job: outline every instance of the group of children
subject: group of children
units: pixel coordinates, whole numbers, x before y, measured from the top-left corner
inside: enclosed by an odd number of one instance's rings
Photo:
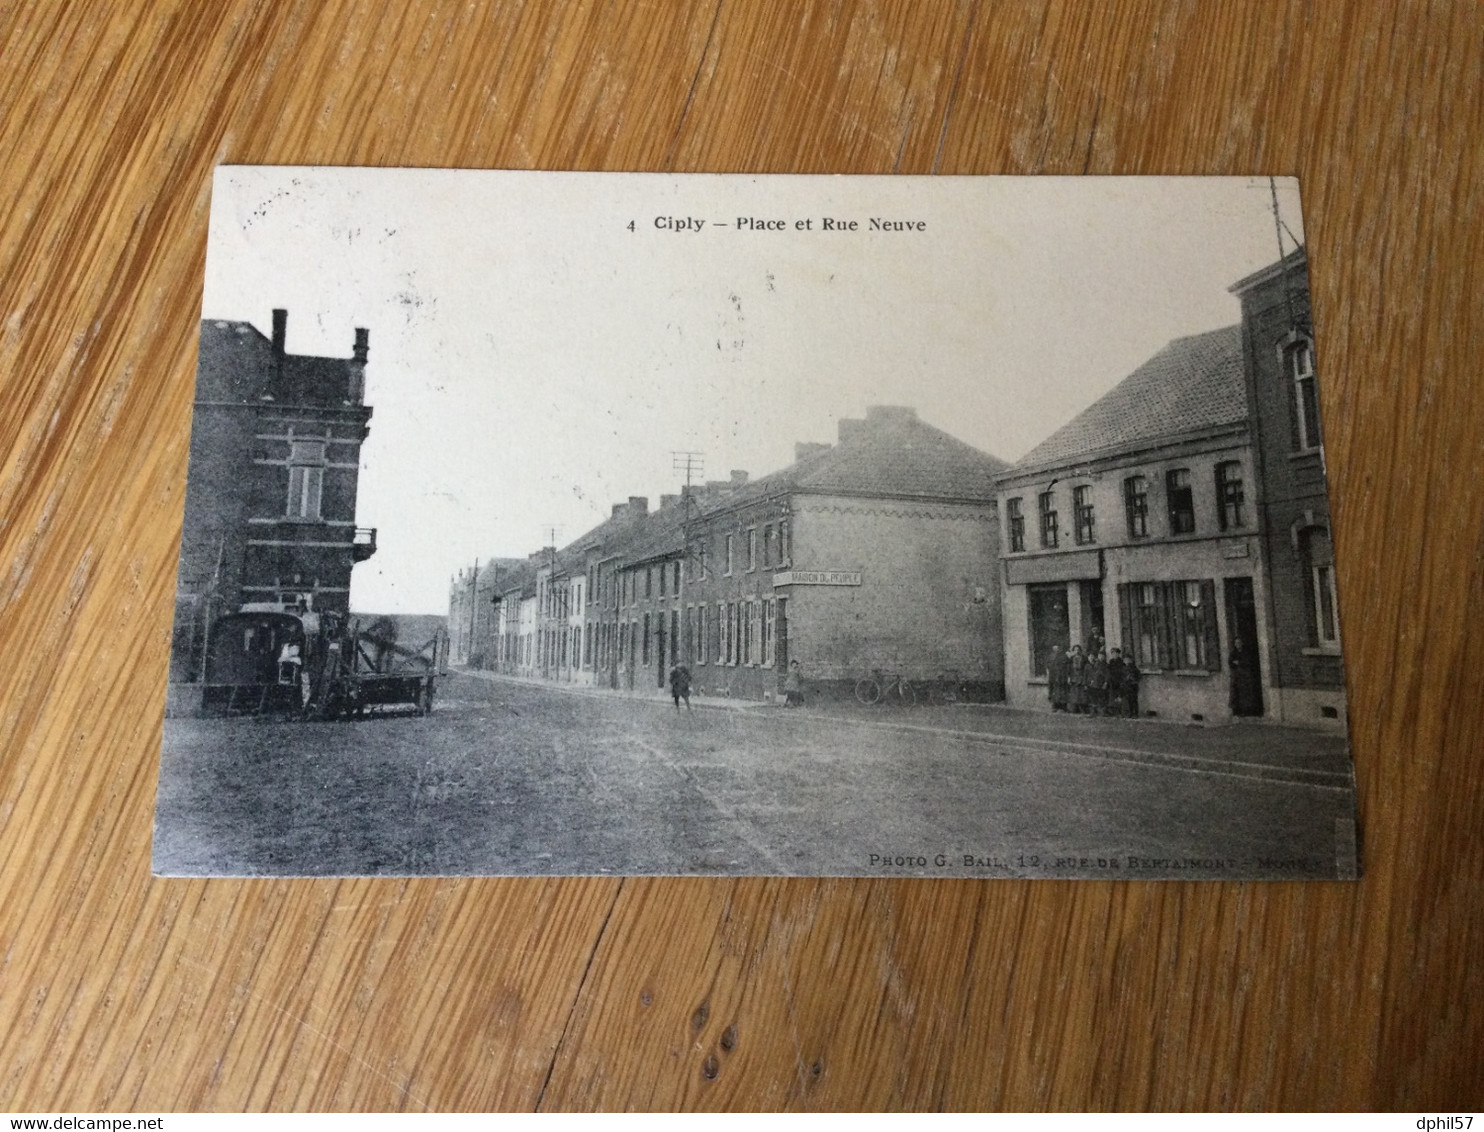
[[[1056,645],[1052,648],[1047,664],[1048,694],[1053,710],[1079,714],[1139,717],[1139,685],[1141,673],[1132,657],[1125,658],[1117,646],[1105,653],[1100,639],[1094,638],[1085,654],[1081,645],[1073,644],[1064,650]]]

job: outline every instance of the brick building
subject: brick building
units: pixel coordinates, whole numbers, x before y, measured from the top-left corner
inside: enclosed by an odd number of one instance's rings
[[[1255,470],[1245,394],[1241,327],[1234,326],[1174,341],[1023,458],[1000,481],[1008,703],[1048,711],[1047,664],[1051,651],[1072,645],[1119,647],[1143,670],[1141,709],[1168,719],[1215,720],[1270,712],[1264,690],[1270,650],[1267,622],[1256,613],[1267,604],[1254,488]]]
[[[1276,717],[1292,722],[1340,724],[1345,718],[1345,697],[1333,555],[1332,529],[1325,472],[1305,250],[1301,246],[1278,262],[1237,282],[1230,290],[1241,299],[1245,388],[1256,470],[1262,486],[1257,508],[1271,600],[1264,611],[1265,631],[1271,643],[1270,686]]]
[[[357,327],[350,358],[326,358],[286,353],[287,312],[274,309],[271,339],[247,322],[208,320],[201,324],[188,478],[178,576],[171,668],[172,681],[198,680],[210,624],[216,617],[250,603],[302,604],[315,609],[348,612],[351,568],[375,552],[375,530],[356,526],[359,455],[373,410],[363,403],[369,332]]]
[[[535,652],[548,662],[515,668],[521,673],[627,689],[662,688],[670,665],[684,660],[700,693],[758,699],[773,697],[792,658],[815,686],[849,686],[876,667],[924,680],[950,675],[997,699],[1003,688],[993,479],[1006,465],[919,420],[911,408],[874,407],[863,420],[841,420],[837,444],[799,444],[794,464],[754,481],[742,472],[662,498],[653,512],[642,497],[616,506],[609,520],[540,563],[533,555],[537,618],[557,632],[539,636]]]

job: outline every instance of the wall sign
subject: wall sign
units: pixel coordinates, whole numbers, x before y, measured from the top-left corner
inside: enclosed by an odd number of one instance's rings
[[[858,571],[826,571],[793,570],[776,573],[773,580],[775,586],[800,585],[850,586],[860,586],[862,582],[862,573]]]

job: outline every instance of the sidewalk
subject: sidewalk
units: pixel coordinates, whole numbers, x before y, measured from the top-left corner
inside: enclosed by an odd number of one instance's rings
[[[786,710],[802,720],[827,720],[849,725],[877,727],[909,733],[931,732],[980,742],[998,741],[1069,753],[1100,753],[1100,757],[1125,757],[1170,765],[1209,766],[1219,763],[1288,772],[1304,779],[1328,782],[1351,779],[1353,768],[1347,735],[1264,722],[1190,723],[1145,718],[1095,717],[1035,711],[992,704],[915,705],[906,707],[868,706],[844,699],[809,699],[804,707]],[[460,674],[495,682],[508,682],[573,695],[603,698],[619,697],[671,707],[669,691],[656,688],[630,690],[558,683],[479,670],[453,669]],[[692,707],[740,712],[784,712],[781,700],[773,702],[692,695]]]
[[[450,673],[477,678],[492,682],[506,682],[568,694],[604,698],[622,698],[671,706],[672,698],[668,690],[659,688],[629,689],[614,689],[602,686],[564,683],[536,678],[517,676],[480,669],[450,666]],[[765,711],[781,706],[781,703],[700,695],[693,693],[690,697],[691,706],[738,711]]]

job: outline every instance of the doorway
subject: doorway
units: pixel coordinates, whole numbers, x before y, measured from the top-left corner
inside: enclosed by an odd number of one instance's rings
[[[1230,706],[1235,716],[1260,716],[1264,714],[1261,665],[1257,634],[1258,626],[1253,581],[1250,577],[1224,578],[1224,589],[1228,630],[1231,640],[1229,655]]]

